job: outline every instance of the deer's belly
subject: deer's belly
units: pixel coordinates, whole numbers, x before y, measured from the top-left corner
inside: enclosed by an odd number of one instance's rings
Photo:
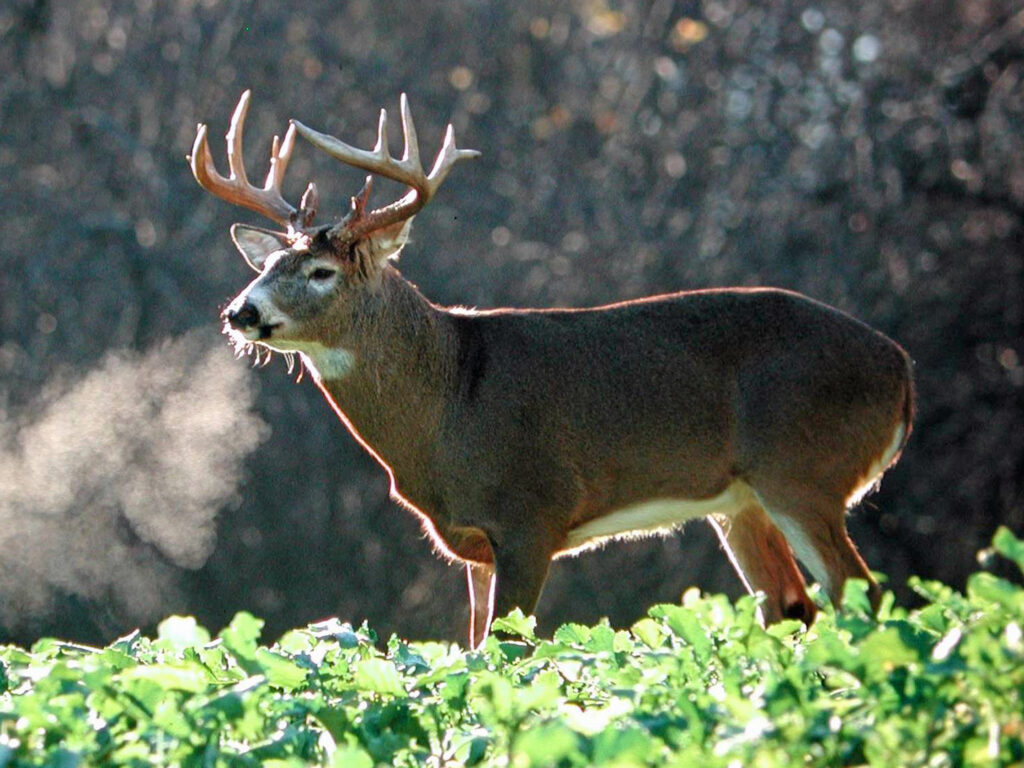
[[[731,515],[748,505],[756,502],[752,489],[741,480],[736,480],[716,496],[701,499],[669,498],[653,499],[621,508],[577,526],[569,532],[565,547],[560,554],[565,554],[597,546],[610,539],[640,537],[667,533],[690,520],[706,517],[713,514]]]

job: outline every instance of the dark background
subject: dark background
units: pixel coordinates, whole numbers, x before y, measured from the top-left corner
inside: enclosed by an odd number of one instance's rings
[[[438,304],[580,306],[689,288],[764,284],[795,289],[848,311],[900,341],[915,359],[920,413],[904,458],[849,522],[865,558],[906,601],[910,573],[961,585],[998,524],[1024,530],[1022,392],[1024,157],[1024,16],[1017,3],[965,0],[618,2],[473,1],[252,3],[239,0],[8,0],[0,11],[0,551],[0,640],[30,641],[44,632],[98,642],[180,611],[218,628],[242,608],[267,618],[270,635],[331,614],[415,638],[464,638],[464,572],[437,560],[411,516],[388,501],[385,474],[357,447],[308,380],[295,385],[280,359],[254,371],[217,334],[219,309],[253,277],[227,237],[233,220],[265,223],[202,192],[184,164],[198,121],[210,122],[214,155],[224,168],[221,137],[240,91],[253,88],[246,153],[251,177],[263,178],[270,138],[291,118],[370,147],[378,109],[409,93],[425,155],[437,150],[445,123],[484,157],[456,169],[437,200],[419,216],[401,270]],[[674,601],[688,585],[738,594],[740,589],[706,524],[695,523],[673,537],[620,544],[555,564],[539,609],[542,628],[567,619],[628,624],[655,601]],[[292,200],[315,178],[325,214],[339,214],[362,178],[300,143],[285,188]],[[397,190],[381,183],[377,201]]]

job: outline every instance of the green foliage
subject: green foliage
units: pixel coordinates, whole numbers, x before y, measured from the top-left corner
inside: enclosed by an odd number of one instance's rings
[[[550,640],[536,638],[533,620],[517,612],[496,624],[508,641],[493,636],[476,652],[441,643],[407,643],[393,636],[382,648],[373,632],[331,620],[288,633],[272,646],[259,645],[262,621],[241,613],[215,638],[188,617],[171,617],[160,624],[155,641],[134,633],[102,649],[44,639],[27,651],[13,646],[0,647],[0,767],[35,764],[68,765],[300,766],[310,764],[363,767],[378,765],[643,766],[815,765],[994,766],[1024,762],[1024,588],[984,571],[973,575],[964,595],[938,583],[914,582],[926,605],[910,612],[885,601],[878,621],[864,613],[861,590],[852,586],[842,614],[825,609],[810,630],[792,621],[764,629],[757,622],[755,600],[685,594],[682,605],[659,605],[627,632],[607,626],[563,625]],[[1001,528],[992,548],[1024,569],[1024,542]]]

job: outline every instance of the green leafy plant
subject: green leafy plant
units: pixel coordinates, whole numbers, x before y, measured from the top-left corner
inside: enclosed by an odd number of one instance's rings
[[[793,621],[761,628],[753,597],[736,601],[688,592],[680,605],[658,605],[628,631],[607,626],[563,625],[550,640],[536,637],[534,619],[515,613],[495,623],[509,641],[492,637],[476,652],[443,643],[380,642],[372,630],[331,620],[289,632],[272,646],[259,645],[262,621],[243,612],[215,637],[189,617],[171,617],[160,624],[155,640],[134,633],[100,649],[45,638],[29,649],[0,647],[0,767],[24,765],[349,766],[397,765],[626,766],[672,765],[733,766],[819,765],[984,766],[1012,765],[1024,762],[1024,588],[990,573],[977,572],[962,594],[942,584],[918,580],[913,585],[926,604],[909,612],[887,599],[877,620],[867,614],[862,585],[851,584],[841,614],[826,608],[811,629]],[[1002,528],[993,539],[993,551],[1024,568],[1024,542]]]

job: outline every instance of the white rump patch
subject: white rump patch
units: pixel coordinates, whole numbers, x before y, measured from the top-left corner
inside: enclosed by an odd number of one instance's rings
[[[611,538],[631,538],[670,533],[675,528],[690,520],[703,518],[713,514],[732,515],[749,505],[754,499],[753,491],[746,483],[736,480],[717,496],[701,499],[682,499],[676,498],[656,499],[628,506],[582,524],[569,532],[565,552],[576,551],[596,546]]]

